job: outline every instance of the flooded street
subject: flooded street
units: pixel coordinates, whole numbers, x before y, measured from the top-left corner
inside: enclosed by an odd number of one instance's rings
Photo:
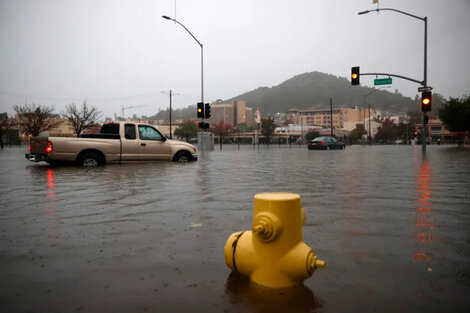
[[[453,146],[430,146],[424,159],[419,146],[349,146],[343,151],[309,151],[305,148],[282,146],[259,147],[242,146],[240,151],[235,145],[201,155],[199,161],[186,164],[171,163],[119,164],[93,169],[85,169],[73,166],[60,167],[26,161],[24,155],[27,149],[5,148],[0,153],[0,312],[470,312],[470,149]],[[303,229],[305,241],[328,266],[319,269],[301,286],[290,289],[273,290],[255,285],[231,272],[224,262],[223,246],[231,233],[251,229],[253,196],[259,192],[286,191],[300,194],[307,220]]]

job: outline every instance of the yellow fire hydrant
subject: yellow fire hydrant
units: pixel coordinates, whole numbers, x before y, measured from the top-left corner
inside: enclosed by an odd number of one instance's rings
[[[325,262],[318,259],[313,250],[303,242],[302,227],[305,221],[305,212],[301,204],[300,195],[291,193],[261,193],[254,196],[253,222],[251,231],[242,231],[232,234],[228,239],[224,248],[225,260],[228,267],[242,275],[249,276],[252,281],[258,284],[274,288],[280,288],[293,286],[302,283],[304,279],[310,277],[315,269],[325,267]]]

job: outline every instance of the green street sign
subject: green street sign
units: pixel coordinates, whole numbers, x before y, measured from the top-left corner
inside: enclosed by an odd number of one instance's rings
[[[381,85],[392,84],[392,78],[385,78],[383,79],[375,79],[374,81],[374,85]]]

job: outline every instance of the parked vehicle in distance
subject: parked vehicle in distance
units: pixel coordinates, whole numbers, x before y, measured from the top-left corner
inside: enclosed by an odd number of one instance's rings
[[[317,137],[312,140],[308,143],[308,149],[311,150],[321,150],[340,149],[345,149],[345,145],[344,143],[339,141],[335,138],[330,136],[320,136],[322,137]]]
[[[173,161],[184,162],[197,160],[196,148],[191,144],[180,141],[167,139],[153,125],[128,123],[116,123],[110,122],[102,126],[99,134],[83,134],[80,138],[72,137],[34,137],[30,138],[29,154],[24,154],[27,159],[34,162],[45,161],[49,163],[68,162],[75,162],[84,166],[95,166],[110,163],[145,161]]]

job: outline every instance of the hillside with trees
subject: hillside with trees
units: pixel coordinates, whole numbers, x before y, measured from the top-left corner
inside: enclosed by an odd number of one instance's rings
[[[363,107],[365,94],[375,91],[367,96],[367,103],[371,104],[373,108],[392,114],[401,112],[420,111],[420,94],[413,99],[404,96],[396,90],[386,89],[374,91],[374,88],[358,86],[351,86],[351,82],[345,78],[319,72],[312,72],[297,75],[273,87],[261,87],[224,101],[241,100],[245,101],[247,106],[255,109],[259,108],[263,115],[286,111],[293,108],[298,109],[324,109],[329,108],[329,98],[333,98],[333,107]],[[195,105],[174,111],[174,118],[195,118]],[[439,94],[433,92],[433,111],[437,111],[445,101]],[[160,111],[153,119],[168,119],[169,111]]]
[[[240,95],[229,100],[244,100],[248,106],[255,108],[259,108],[263,114],[269,113],[284,112],[291,108],[300,109],[323,109],[329,107],[329,100],[332,96],[334,107],[362,107],[364,102],[363,95],[367,94],[373,90],[373,88],[357,86],[352,86],[349,80],[345,78],[319,72],[312,72],[298,75],[276,86],[270,87],[262,87]],[[367,96],[367,102],[373,104],[373,108],[392,113],[419,110],[419,104],[412,99],[401,95],[398,91],[390,92],[386,89],[376,91]]]

